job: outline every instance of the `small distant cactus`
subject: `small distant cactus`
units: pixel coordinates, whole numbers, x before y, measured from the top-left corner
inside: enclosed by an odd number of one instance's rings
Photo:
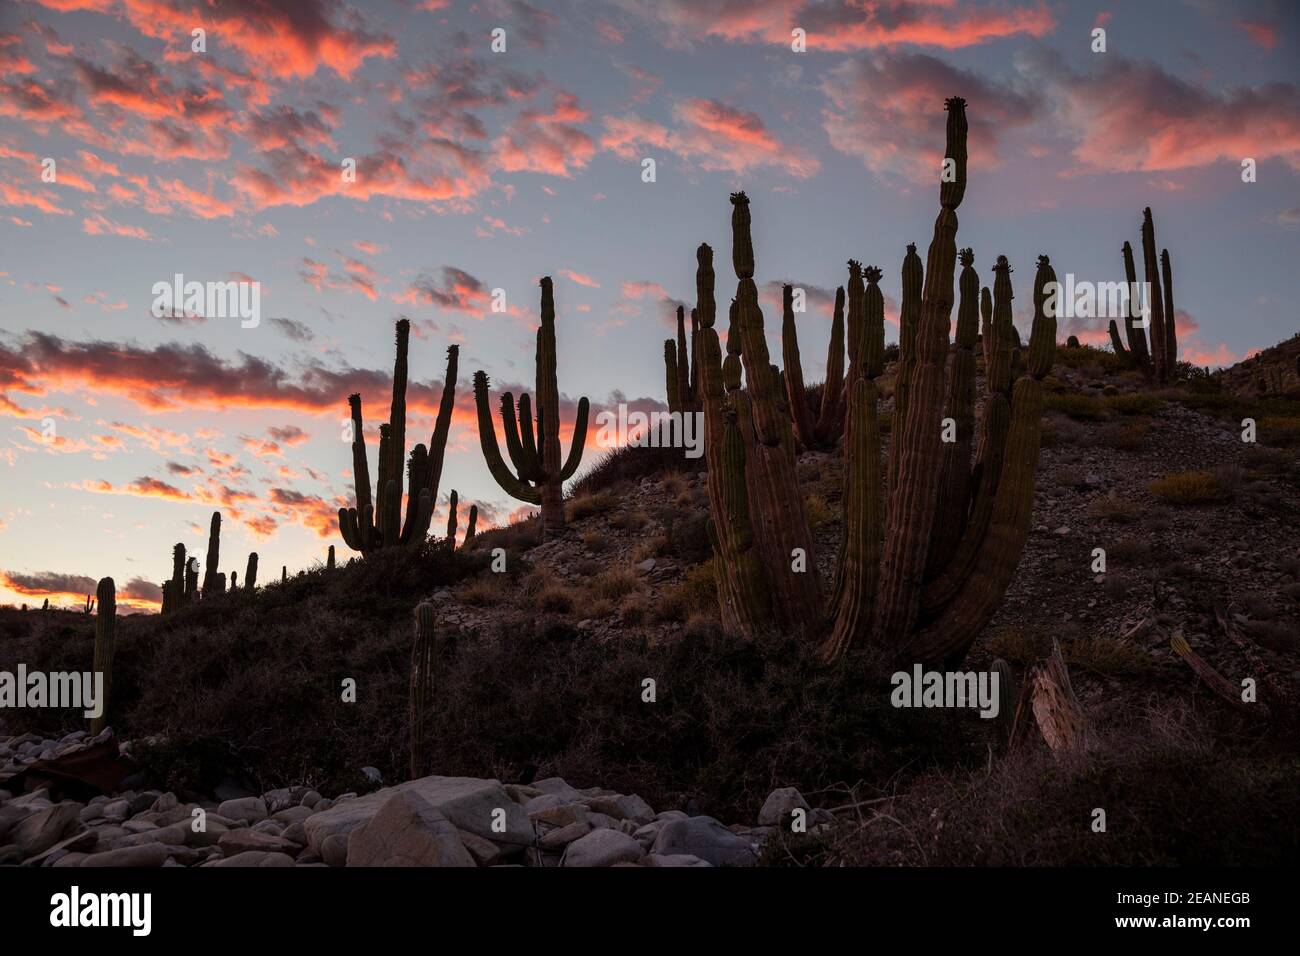
[[[88,616],[94,612],[95,604],[95,600],[91,595],[86,595],[83,613]]]
[[[1079,339],[1074,335],[1067,336],[1066,348],[1076,349],[1081,347]]]
[[[449,511],[445,545],[450,550],[456,550],[456,537],[458,529],[458,511],[459,501],[458,494],[453,488],[449,497]],[[466,530],[462,545],[460,550],[467,550],[476,533],[476,526],[478,514],[478,509],[476,504],[469,509]]]
[[[516,499],[541,507],[543,532],[550,536],[564,529],[563,483],[573,476],[580,465],[587,434],[589,403],[586,397],[579,399],[570,449],[566,459],[561,460],[559,394],[556,371],[557,357],[553,288],[550,276],[540,279],[541,292],[540,323],[536,343],[536,434],[529,394],[520,394],[517,409],[512,393],[506,392],[500,398],[500,412],[511,466],[502,459],[489,404],[489,379],[482,370],[475,372],[474,385],[480,443],[489,472],[505,492]]]
[[[1148,290],[1148,319],[1145,329],[1139,323],[1131,293],[1125,324],[1126,347],[1116,322],[1111,319],[1108,330],[1114,352],[1128,367],[1139,369],[1146,377],[1160,384],[1166,384],[1176,372],[1178,356],[1175,310],[1173,299],[1171,266],[1168,250],[1162,250],[1157,260],[1152,210],[1148,206],[1144,211],[1141,229],[1144,275]],[[1121,248],[1129,290],[1135,287],[1137,278],[1133,249],[1127,240]]]
[[[676,311],[677,331],[676,340],[666,338],[664,345],[667,393],[667,402],[670,412],[686,413],[699,411],[701,407],[698,393],[696,349],[700,325],[697,310],[691,310],[691,330],[688,349],[684,307],[679,305]]]
[[[116,606],[114,580],[110,577],[105,577],[98,582],[97,592],[98,606],[93,663],[93,672],[103,674],[103,683],[100,715],[92,719],[90,730],[92,736],[100,733],[107,724],[109,703],[111,698],[112,668],[115,645]]]
[[[430,772],[431,755],[427,733],[430,709],[434,691],[434,667],[435,647],[434,610],[431,604],[424,602],[416,607],[414,617],[414,638],[411,659],[409,704],[410,746],[410,770],[412,779],[423,777]]]
[[[336,561],[335,550],[335,546],[331,544],[328,549],[326,566],[328,570],[334,570]]]
[[[205,599],[225,591],[225,577],[218,572],[220,541],[221,515],[219,511],[215,511],[212,516],[210,524],[210,532],[206,558],[202,594]]]
[[[245,576],[245,590],[252,592],[256,588],[256,584],[258,565],[258,554],[255,552],[251,552],[248,557]]]

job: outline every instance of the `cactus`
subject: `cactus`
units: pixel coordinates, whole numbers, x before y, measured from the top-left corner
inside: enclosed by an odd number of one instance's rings
[[[536,436],[534,432],[531,403],[527,392],[520,395],[517,408],[512,393],[506,392],[500,398],[500,411],[510,465],[501,456],[489,405],[489,379],[482,370],[475,372],[474,385],[480,443],[489,472],[506,493],[519,500],[541,507],[544,535],[560,533],[564,527],[563,485],[576,471],[580,464],[586,439],[589,405],[586,396],[579,400],[568,458],[561,462],[559,395],[556,373],[555,314],[552,281],[550,277],[540,279],[541,295],[541,324],[537,332],[536,359]],[[682,370],[679,366],[676,370],[680,402]]]
[[[198,561],[196,557],[191,556],[188,560],[185,570],[185,582],[181,604],[190,604],[199,596],[199,583]]]
[[[431,757],[427,734],[428,726],[428,713],[433,694],[435,639],[433,606],[427,602],[418,605],[415,611],[414,638],[411,659],[409,715],[411,746],[410,770],[412,780],[429,774]]]
[[[965,103],[948,100],[947,156],[956,160],[958,181],[941,185],[941,208],[924,272],[913,247],[904,262],[904,310],[899,372],[905,390],[887,461],[880,454],[876,380],[883,368],[883,307],[878,288],[863,287],[861,266],[849,263],[847,417],[844,432],[844,533],[829,608],[824,607],[810,549],[800,571],[797,550],[811,544],[794,470],[793,426],[772,383],[781,377],[768,362],[753,285],[749,206],[743,195],[733,196],[733,259],[739,281],[725,363],[711,322],[704,322],[698,352],[719,605],[724,629],[747,637],[774,626],[820,642],[820,657],[833,662],[855,645],[873,643],[890,661],[936,663],[962,659],[1001,601],[1027,539],[1039,445],[1042,385],[1054,355],[1056,330],[1045,289],[1056,278],[1047,257],[1040,257],[1035,283],[1033,332],[1024,356],[1027,373],[1012,387],[1016,337],[1012,323],[1010,265],[999,257],[992,292],[980,290],[971,251],[963,249],[956,349],[950,377],[946,371],[956,255],[956,211],[965,189]],[[989,394],[980,416],[981,436],[974,436],[974,349],[981,320],[987,325],[984,344]],[[703,245],[696,254],[699,315],[713,316],[712,251]],[[954,418],[957,442],[941,441],[942,418]],[[865,276],[874,287],[880,270],[867,268]]]
[[[97,595],[99,608],[96,620],[93,672],[102,675],[102,687],[99,716],[92,718],[90,732],[93,736],[99,734],[107,724],[112,678],[112,666],[115,647],[115,616],[116,612],[114,580],[110,577],[105,577],[98,582]]]
[[[995,721],[1000,743],[1003,747],[1008,746],[1015,718],[1015,711],[1019,695],[1010,666],[1004,659],[996,658],[990,670],[998,676],[998,711]]]
[[[95,600],[91,595],[86,595],[83,613],[88,616],[94,612],[95,604]]]
[[[328,570],[334,571],[336,560],[335,546],[331,544],[328,549],[326,566]]]
[[[232,591],[237,590],[237,572],[231,570],[230,575],[230,580],[229,589]]]
[[[256,552],[251,552],[248,557],[245,576],[245,589],[250,592],[254,590],[256,586],[256,582],[258,565],[258,556]]]
[[[826,366],[826,377],[815,422],[806,397],[793,311],[793,287],[787,284],[783,288],[783,314],[782,339],[786,392],[796,436],[804,449],[832,450],[840,439],[844,426],[846,396],[844,386],[844,319],[845,291],[843,287],[837,288]]]
[[[352,424],[352,450],[356,505],[338,510],[339,530],[347,546],[364,554],[389,547],[404,546],[417,547],[425,540],[432,517],[450,427],[457,378],[458,346],[448,346],[446,373],[437,418],[428,446],[416,444],[407,459],[405,450],[407,367],[410,323],[404,317],[395,324],[396,347],[389,421],[380,426],[377,481],[372,498],[360,394],[351,394],[348,399]],[[408,488],[403,518],[403,468],[408,474]]]
[[[676,311],[677,333],[676,339],[666,339],[664,343],[664,355],[666,374],[666,390],[670,412],[690,413],[700,411],[700,399],[698,394],[697,361],[694,357],[696,352],[700,327],[698,312],[692,308],[689,347],[685,327],[684,306],[678,306]]]
[[[1075,349],[1080,348],[1080,342],[1076,335],[1071,335],[1067,337],[1066,346],[1068,348]]]
[[[1114,352],[1128,367],[1140,369],[1146,377],[1164,385],[1175,375],[1178,357],[1175,310],[1173,300],[1170,258],[1167,249],[1162,250],[1157,261],[1152,211],[1148,206],[1144,211],[1141,229],[1144,275],[1147,286],[1147,321],[1145,329],[1137,323],[1134,298],[1131,294],[1126,322],[1127,349],[1115,320],[1110,321],[1108,331]],[[1136,271],[1132,246],[1126,241],[1122,249],[1127,283],[1130,290],[1136,286]]]
[[[202,594],[205,599],[224,591],[224,577],[218,574],[221,520],[221,513],[217,511],[212,514],[210,525],[210,532],[206,557]]]
[[[282,585],[287,584],[287,565],[282,565],[282,574],[281,583]]]

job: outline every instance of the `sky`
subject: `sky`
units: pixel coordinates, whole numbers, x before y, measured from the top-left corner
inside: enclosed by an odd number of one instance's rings
[[[395,320],[411,320],[408,441],[428,440],[449,344],[460,345],[460,381],[434,529],[445,527],[447,492],[480,506],[482,528],[521,512],[489,477],[478,446],[470,379],[481,368],[497,389],[531,392],[539,277],[554,276],[563,421],[582,395],[602,409],[663,407],[662,345],[678,302],[694,300],[695,247],[706,240],[718,253],[720,299],[731,276],[728,193],[743,188],[751,196],[758,275],[776,355],[781,283],[807,290],[799,327],[807,380],[822,376],[832,298],[850,257],[883,267],[888,318],[895,323],[904,245],[927,246],[936,212],[946,96],[964,96],[970,125],[969,185],[959,215],[958,245],[973,247],[984,284],[999,253],[1016,268],[1018,322],[1025,328],[1035,256],[1084,282],[1122,281],[1121,243],[1137,243],[1143,206],[1153,207],[1158,244],[1171,252],[1182,359],[1223,366],[1295,333],[1300,230],[1300,6],[1288,0],[1092,2],[1049,0],[476,0],[5,0],[0,18],[0,602],[70,605],[111,574],[123,608],[155,609],[176,541],[201,555],[212,511],[223,512],[222,570],[243,572],[247,552],[259,552],[262,580],[349,552],[336,531],[336,508],[353,503],[346,395],[362,393],[373,475],[379,422],[387,419]],[[260,322],[154,309],[154,286],[180,273],[186,281],[259,283]],[[1076,319],[1060,330],[1103,345],[1105,320]],[[589,439],[584,468],[601,454]]]

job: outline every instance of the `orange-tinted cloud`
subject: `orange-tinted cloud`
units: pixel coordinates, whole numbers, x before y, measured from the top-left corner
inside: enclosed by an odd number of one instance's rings
[[[591,137],[573,124],[585,122],[590,114],[580,105],[576,96],[565,91],[556,91],[551,111],[524,110],[512,121],[494,144],[496,163],[507,172],[533,172],[569,177],[574,171],[586,167],[595,152],[595,144]]]

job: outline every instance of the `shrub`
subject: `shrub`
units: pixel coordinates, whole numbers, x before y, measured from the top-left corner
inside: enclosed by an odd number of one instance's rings
[[[1143,393],[1132,393],[1112,396],[1102,399],[1105,407],[1120,414],[1128,416],[1135,415],[1148,415],[1154,413],[1163,407],[1164,403],[1162,399]]]
[[[1182,506],[1198,505],[1223,501],[1231,497],[1231,490],[1223,486],[1213,473],[1206,471],[1186,471],[1166,476],[1148,484],[1148,490],[1155,498],[1170,504]]]
[[[1073,419],[1083,421],[1098,421],[1104,419],[1107,414],[1106,406],[1101,399],[1074,393],[1046,394],[1044,401],[1044,409],[1061,413]]]
[[[1300,416],[1266,416],[1258,420],[1258,436],[1260,441],[1279,447],[1294,447],[1300,444]]]
[[[1148,428],[1144,423],[1109,423],[1099,428],[1094,438],[1097,445],[1123,451],[1134,451],[1142,449],[1146,443]]]

